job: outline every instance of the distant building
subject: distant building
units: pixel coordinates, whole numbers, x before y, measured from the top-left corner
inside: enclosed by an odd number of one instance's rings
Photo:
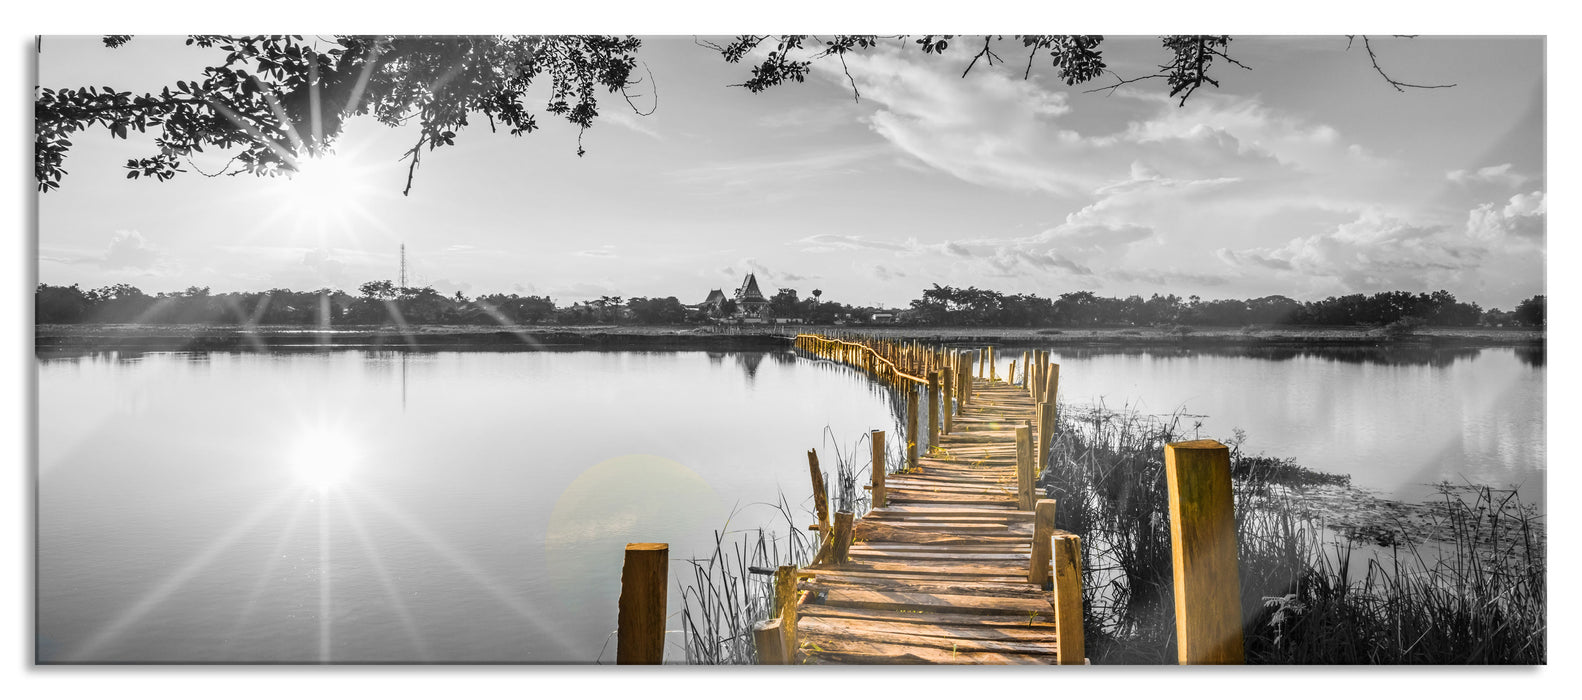
[[[734,298],[737,305],[737,314],[739,318],[762,320],[769,304],[768,300],[761,292],[754,273],[749,272],[740,287],[735,290]]]
[[[721,289],[715,289],[710,291],[705,301],[696,308],[707,313],[710,317],[717,317],[723,314],[722,306],[726,300],[726,298]]]

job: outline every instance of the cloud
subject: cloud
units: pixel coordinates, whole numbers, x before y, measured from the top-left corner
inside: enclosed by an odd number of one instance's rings
[[[339,259],[332,257],[332,252],[327,249],[311,249],[303,253],[301,263],[313,277],[326,282],[338,281],[346,272],[346,263]]]
[[[651,117],[646,117],[617,108],[607,112],[603,112],[599,115],[601,120],[657,140],[663,140],[662,136],[652,125],[655,120]]]
[[[806,246],[802,249],[807,252],[829,252],[843,250],[865,249],[904,252],[916,252],[919,246],[915,238],[903,243],[869,239],[861,236],[838,234],[814,234],[795,242]]]
[[[864,147],[843,147],[786,158],[772,160],[761,158],[728,162],[719,162],[670,172],[669,177],[677,183],[710,190],[738,194],[749,192],[761,197],[770,192],[785,197],[790,188],[776,187],[771,190],[766,186],[813,180],[837,173],[856,173],[868,162],[888,153],[890,149],[882,144]]]
[[[1492,184],[1513,188],[1519,187],[1527,182],[1529,178],[1518,173],[1512,172],[1513,165],[1508,163],[1490,166],[1471,171],[1459,169],[1447,172],[1446,178],[1452,182],[1462,185]]]
[[[1445,226],[1414,224],[1372,209],[1326,233],[1293,239],[1278,248],[1221,249],[1216,253],[1222,261],[1233,266],[1260,268],[1314,278],[1327,278],[1341,282],[1348,290],[1441,288],[1462,274],[1476,269],[1488,254],[1486,248],[1472,243],[1466,236]]]
[[[1466,227],[1470,237],[1493,244],[1524,246],[1529,245],[1543,247],[1546,229],[1547,195],[1542,190],[1529,193],[1513,195],[1502,207],[1496,203],[1489,203],[1478,206],[1469,213]]]
[[[1160,270],[1156,269],[1131,269],[1121,268],[1108,273],[1109,277],[1121,282],[1141,283],[1160,286],[1185,284],[1201,286],[1224,286],[1232,280],[1229,276],[1209,273],[1191,273],[1173,269]]]
[[[1375,170],[1390,163],[1345,140],[1335,128],[1275,110],[1254,97],[1214,93],[1196,95],[1186,108],[1153,92],[1117,91],[1105,107],[1127,119],[1121,129],[1100,133],[1092,127],[1077,128],[1073,93],[1005,72],[981,72],[964,78],[941,63],[888,47],[847,57],[847,65],[866,103],[874,106],[866,120],[873,132],[921,163],[965,181],[995,188],[1082,196],[1122,176],[1137,159],[1146,156],[1159,168],[1176,171],[1188,182],[1206,179],[1250,183],[1346,173],[1356,180],[1357,168]],[[839,63],[814,61],[814,73],[833,84],[844,86],[848,79]]]
[[[152,272],[164,256],[162,252],[150,244],[140,232],[135,230],[116,230],[113,235],[106,251],[98,261],[101,267],[112,270]]]
[[[598,248],[578,251],[573,254],[584,257],[607,258],[613,258],[617,256],[614,252],[615,246],[612,244],[604,244]]]
[[[761,263],[755,258],[743,258],[734,264],[720,268],[718,273],[730,277],[740,277],[744,278],[749,271],[757,275],[760,286],[763,291],[770,293],[769,286],[792,282],[805,281],[818,278],[820,275],[804,275],[786,271],[776,271]],[[733,284],[739,284],[741,280],[737,280]]]
[[[880,263],[872,265],[870,271],[873,276],[883,281],[887,281],[908,276],[905,272],[897,268]]]

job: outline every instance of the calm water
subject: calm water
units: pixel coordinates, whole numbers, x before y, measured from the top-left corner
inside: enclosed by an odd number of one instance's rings
[[[38,657],[39,661],[312,662],[444,661],[611,662],[621,551],[627,541],[669,541],[674,579],[685,556],[708,554],[714,529],[779,525],[779,513],[762,504],[783,491],[795,505],[806,500],[808,447],[827,455],[825,426],[846,450],[869,428],[893,429],[886,398],[851,374],[783,353],[465,352],[410,354],[341,352],[47,356],[39,361]],[[1078,352],[1060,352],[1063,400],[1203,414],[1202,435],[1224,439],[1235,426],[1247,430],[1249,451],[1296,458],[1309,467],[1352,474],[1356,484],[1411,499],[1441,479],[1521,485],[1527,498],[1540,498],[1546,466],[1543,356],[1503,349],[1443,354],[1292,353],[1258,356],[1204,353]],[[673,588],[671,630],[680,598]]]
[[[343,661],[590,662],[611,661],[623,547],[634,540],[671,543],[673,580],[685,556],[708,554],[714,529],[752,527],[781,517],[764,505],[782,491],[795,503],[809,492],[806,449],[821,446],[826,425],[848,450],[867,429],[892,427],[885,398],[850,375],[782,353],[339,353],[162,355],[42,359],[39,366],[38,651],[39,661]]]
[[[1181,425],[1189,430],[1200,421],[1200,437],[1229,440],[1237,427],[1246,432],[1245,451],[1292,458],[1310,469],[1352,475],[1352,484],[1395,498],[1417,500],[1430,497],[1439,481],[1519,487],[1524,502],[1544,503],[1546,470],[1545,363],[1543,351],[1510,348],[1443,350],[1420,349],[1238,352],[1170,351],[1092,351],[1046,348],[1061,367],[1061,401],[1080,404],[1101,402],[1111,408],[1129,407],[1155,416],[1185,412]],[[1019,362],[1024,347],[1007,347],[997,360],[1003,378],[1013,357]]]

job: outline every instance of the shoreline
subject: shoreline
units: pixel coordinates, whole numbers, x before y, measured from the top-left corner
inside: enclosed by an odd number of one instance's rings
[[[35,352],[117,350],[150,351],[193,351],[326,349],[421,350],[566,350],[595,349],[759,351],[787,348],[790,336],[800,332],[848,332],[946,343],[1120,349],[1251,349],[1352,348],[1468,349],[1489,347],[1546,348],[1546,335],[1543,330],[1471,328],[1427,328],[1408,335],[1388,336],[1375,329],[1318,327],[1197,328],[1183,334],[1160,328],[1084,328],[1060,329],[1005,328],[738,326],[714,327],[596,326],[419,326],[404,330],[393,326],[357,326],[323,330],[313,326],[250,326],[102,324],[47,324],[35,326]]]

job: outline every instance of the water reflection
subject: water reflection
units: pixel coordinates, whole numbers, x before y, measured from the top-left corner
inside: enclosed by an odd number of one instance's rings
[[[39,352],[38,653],[40,661],[592,661],[613,629],[620,551],[625,542],[668,539],[677,558],[708,551],[715,527],[749,528],[781,517],[761,504],[784,492],[795,508],[808,508],[806,449],[833,441],[844,449],[872,428],[898,431],[906,400],[845,365],[797,358],[793,353],[342,351],[285,350],[263,353]],[[1204,416],[1203,437],[1228,438],[1234,427],[1248,431],[1247,449],[1354,476],[1354,483],[1398,497],[1440,480],[1522,484],[1524,500],[1542,502],[1546,469],[1543,348],[1473,350],[1420,348],[1391,359],[1376,348],[1116,351],[1054,347],[1065,402],[1127,404],[1162,413],[1183,407]],[[903,441],[890,440],[894,460]]]
[[[1448,367],[1462,361],[1477,359],[1484,352],[1513,352],[1533,366],[1543,366],[1543,346],[1520,346],[1513,348],[1452,347],[1408,344],[1355,346],[1257,346],[1225,348],[1176,346],[1110,347],[1051,346],[1037,344],[1008,344],[995,349],[1004,364],[1020,357],[1021,352],[1031,350],[1049,350],[1063,357],[1081,359],[1109,356],[1152,357],[1199,357],[1240,358],[1281,362],[1286,361],[1313,359],[1354,364],[1405,365],[1424,365],[1434,367]]]
[[[669,541],[677,558],[711,552],[714,530],[779,522],[781,513],[760,504],[783,492],[797,509],[807,501],[806,452],[827,434],[846,444],[892,422],[889,404],[867,383],[779,352],[731,359],[685,352],[350,352],[39,354],[38,660],[144,662],[591,662],[613,627],[621,551],[627,541]]]

